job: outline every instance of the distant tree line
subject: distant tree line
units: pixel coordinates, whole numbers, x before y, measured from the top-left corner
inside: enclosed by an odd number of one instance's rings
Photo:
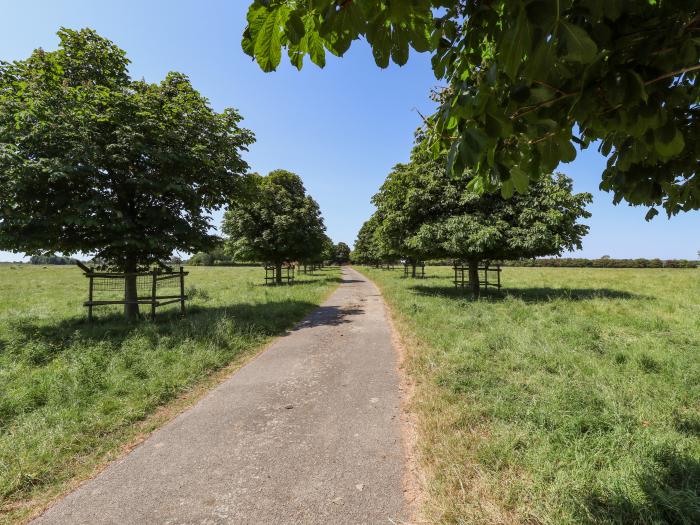
[[[30,257],[30,264],[37,265],[69,265],[77,263],[77,259],[63,256],[43,256],[35,255]]]
[[[663,260],[657,258],[651,259],[640,258],[632,259],[615,259],[606,257],[597,259],[573,258],[554,258],[524,259],[504,262],[504,266],[537,267],[581,267],[604,268],[697,268],[700,264],[700,262],[683,259]]]
[[[549,258],[523,259],[498,261],[502,266],[517,267],[550,267],[573,268],[696,268],[700,267],[700,261],[695,261],[683,259],[662,260],[658,258],[650,259],[641,258],[631,259],[615,259],[605,256],[597,259],[575,258]],[[452,266],[454,261],[450,259],[442,259],[425,261],[427,265],[436,266]]]

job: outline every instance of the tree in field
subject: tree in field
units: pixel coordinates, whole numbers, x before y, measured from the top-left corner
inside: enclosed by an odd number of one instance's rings
[[[376,228],[377,243],[383,250],[399,254],[412,268],[411,275],[415,278],[417,264],[421,261],[436,255],[431,247],[427,247],[412,242],[412,234],[426,221],[435,216],[437,211],[446,207],[447,202],[441,202],[447,188],[447,177],[444,177],[445,169],[444,163],[431,161],[427,155],[416,150],[413,162],[406,164],[398,164],[388,176],[378,192],[372,200],[381,218]],[[455,187],[451,187],[451,191],[460,191]]]
[[[379,216],[375,212],[368,220],[363,223],[358,233],[351,256],[353,263],[360,264],[365,264],[378,266],[382,260],[382,256],[376,236],[376,232],[379,221]]]
[[[591,216],[584,207],[591,201],[591,195],[586,193],[573,194],[571,180],[561,174],[544,176],[530,185],[528,191],[507,199],[498,194],[473,192],[468,189],[473,178],[468,172],[458,177],[447,173],[443,159],[435,160],[419,146],[414,151],[410,164],[396,166],[373,200],[383,218],[376,231],[381,243],[394,247],[408,257],[434,258],[447,257],[468,262],[470,287],[475,296],[479,296],[478,266],[481,261],[526,258],[550,255],[559,255],[565,250],[581,249],[581,238],[588,232],[588,227],[578,223],[578,219]]]
[[[222,229],[227,236],[226,249],[236,260],[261,261],[274,264],[276,268],[276,283],[282,283],[282,266],[285,262],[309,260],[316,258],[323,253],[326,238],[324,224],[319,207],[315,200],[307,194],[299,175],[283,170],[276,170],[264,177],[254,173],[248,176],[248,188],[244,196],[231,202],[225,214]]]
[[[340,264],[347,264],[350,260],[350,249],[348,245],[344,242],[340,242],[334,246],[334,254],[333,259],[335,263]]]
[[[649,206],[647,220],[658,213],[656,207],[663,207],[669,215],[700,208],[700,13],[697,0],[498,0],[492,1],[440,0],[255,0],[250,7],[242,47],[266,72],[277,68],[284,48],[292,64],[300,69],[307,54],[316,65],[324,67],[326,50],[341,57],[355,39],[365,38],[379,67],[387,67],[391,61],[402,66],[409,59],[409,49],[431,53],[434,76],[446,84],[437,112],[428,119],[434,157],[446,156],[450,172],[472,172],[471,188],[479,190],[500,188],[504,196],[525,192],[529,183],[554,170],[562,162],[571,162],[577,155],[576,145],[585,148],[594,143],[609,162],[602,174],[601,188],[613,192],[615,203],[625,200],[632,204]]]
[[[335,251],[335,246],[332,240],[329,236],[325,235],[324,239],[322,252],[318,258],[321,263],[328,261],[332,261]]]
[[[118,271],[133,273],[152,263],[169,259],[173,251],[195,252],[209,248],[216,239],[210,233],[210,211],[219,208],[236,195],[239,177],[248,169],[240,154],[255,140],[251,132],[239,127],[240,115],[231,108],[217,114],[182,73],[170,73],[158,85],[130,79],[125,52],[90,29],[75,31],[61,28],[59,49],[49,53],[38,48],[27,60],[0,64],[0,249],[39,255],[55,252],[92,254]],[[135,302],[137,294],[135,275],[126,279],[125,300]],[[130,318],[138,316],[138,304],[126,304],[124,313]]]
[[[379,267],[380,263],[395,261],[402,256],[397,252],[392,250],[379,236],[379,228],[382,222],[382,217],[378,211],[375,211],[370,218],[361,226],[352,254],[352,261],[359,264],[370,264]]]

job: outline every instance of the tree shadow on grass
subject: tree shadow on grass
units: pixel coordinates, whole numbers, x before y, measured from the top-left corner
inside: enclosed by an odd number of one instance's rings
[[[619,489],[603,494],[599,492],[590,495],[583,501],[588,520],[592,518],[595,523],[642,523],[695,524],[700,523],[700,461],[691,457],[682,455],[671,449],[658,451],[644,473],[639,476],[637,481],[643,497],[636,494],[632,497]]]
[[[515,298],[527,302],[547,302],[559,299],[563,299],[571,301],[578,301],[596,299],[648,299],[648,297],[619,290],[604,288],[563,288],[534,287],[530,288],[516,288],[497,290],[482,290],[481,299],[500,301],[510,298]],[[457,288],[453,286],[436,286],[416,285],[408,288],[420,295],[431,296],[437,296],[457,299],[474,298],[467,288]]]
[[[232,323],[234,331],[239,331],[247,337],[260,338],[283,335],[319,306],[308,301],[284,300],[253,304],[243,303],[212,307],[204,305],[193,305],[187,308],[187,316],[181,317],[175,308],[158,313],[155,322],[145,319],[135,322],[128,322],[118,313],[101,313],[96,310],[96,319],[91,323],[84,317],[76,317],[46,324],[23,319],[10,323],[8,332],[12,339],[6,341],[0,338],[0,352],[11,352],[35,366],[45,364],[68,350],[79,340],[81,346],[90,346],[107,343],[118,349],[128,339],[136,336],[150,338],[154,346],[166,336],[172,347],[190,341],[211,338],[223,323]],[[314,324],[339,324],[348,312],[329,312],[315,319]]]

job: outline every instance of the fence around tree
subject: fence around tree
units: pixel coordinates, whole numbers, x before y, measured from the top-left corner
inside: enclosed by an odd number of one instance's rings
[[[477,273],[479,281],[479,285],[485,289],[490,287],[494,288],[501,289],[501,263],[493,264],[486,262],[479,263]],[[454,279],[454,285],[458,288],[470,287],[469,272],[469,266],[462,261],[453,261]]]
[[[148,272],[126,273],[97,271],[79,262],[77,264],[83,272],[88,281],[88,300],[82,304],[88,308],[88,320],[93,321],[93,308],[101,306],[134,304],[150,306],[150,315],[153,320],[156,316],[156,309],[166,305],[180,303],[180,314],[185,315],[185,302],[188,298],[185,292],[185,276],[189,275],[181,266],[177,272],[167,267],[154,269]],[[126,278],[136,276],[137,300],[127,301],[125,297]]]
[[[280,269],[281,273],[279,283],[277,277],[277,265],[270,263],[264,264],[265,274],[265,285],[288,284],[293,284],[295,277],[295,265],[290,263],[283,264]]]
[[[425,262],[421,261],[414,264],[408,262],[404,262],[403,266],[404,272],[404,277],[423,278],[425,277]]]

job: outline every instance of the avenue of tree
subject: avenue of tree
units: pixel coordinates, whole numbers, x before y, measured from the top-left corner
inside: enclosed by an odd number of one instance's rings
[[[413,266],[413,276],[417,262],[437,258],[450,258],[468,262],[470,288],[475,297],[480,294],[477,266],[484,261],[529,258],[550,255],[560,255],[563,251],[581,249],[581,241],[588,231],[588,227],[578,223],[578,219],[591,216],[584,207],[591,202],[591,195],[586,193],[572,194],[572,181],[561,174],[543,176],[531,184],[527,192],[506,198],[497,193],[480,193],[466,189],[475,175],[465,171],[458,176],[447,172],[444,159],[433,159],[424,143],[419,142],[414,149],[409,163],[396,166],[372,200],[378,210],[360,229],[353,256],[356,261],[374,264],[382,260],[401,257]]]
[[[328,238],[325,234],[325,227],[318,205],[314,199],[307,194],[299,175],[283,170],[275,170],[265,177],[253,173],[246,176],[246,190],[231,201],[225,214],[222,229],[227,238],[225,242],[226,250],[235,260],[248,261],[262,261],[275,265],[276,283],[282,283],[282,267],[285,262],[322,260],[324,251],[328,249]]]

